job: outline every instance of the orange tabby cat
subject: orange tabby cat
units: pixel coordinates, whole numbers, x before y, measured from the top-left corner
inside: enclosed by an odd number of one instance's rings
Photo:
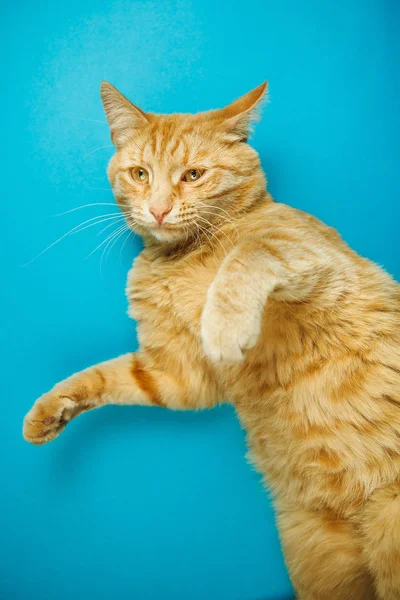
[[[127,289],[131,316],[137,321],[140,350],[97,365],[62,381],[39,399],[24,420],[24,437],[34,445],[53,440],[74,416],[109,403],[155,405],[178,410],[209,408],[221,401],[232,402],[247,432],[251,455],[273,493],[280,533],[288,570],[300,600],[400,599],[400,287],[385,272],[350,249],[333,229],[297,210],[275,203],[266,191],[266,181],[257,154],[247,142],[249,127],[267,86],[262,85],[225,108],[195,115],[157,115],[141,111],[107,83],[102,83],[102,97],[116,151],[107,171],[117,200],[131,228],[142,235],[146,245],[129,274]]]

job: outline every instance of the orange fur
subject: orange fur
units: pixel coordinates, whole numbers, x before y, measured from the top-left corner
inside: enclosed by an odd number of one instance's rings
[[[129,274],[127,290],[131,316],[137,321],[140,350],[93,367],[70,377],[38,400],[24,421],[24,437],[37,445],[54,439],[69,420],[83,411],[109,403],[159,405],[173,409],[209,408],[222,401],[232,402],[247,432],[251,456],[273,494],[286,562],[298,597],[304,600],[400,599],[400,287],[382,270],[350,249],[336,232],[309,215],[274,202],[265,189],[265,179],[256,152],[246,143],[249,127],[267,85],[261,86],[224,109],[196,115],[153,115],[136,108],[109,84],[102,84],[102,97],[117,151],[109,165],[109,176],[115,196],[131,227],[142,235],[146,245]],[[188,182],[182,175],[191,169],[197,180]],[[138,176],[138,168],[146,170],[142,181]],[[153,211],[163,217],[162,223],[154,219]]]

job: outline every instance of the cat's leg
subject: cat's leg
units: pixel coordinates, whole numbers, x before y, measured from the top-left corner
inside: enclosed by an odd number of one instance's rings
[[[355,526],[347,521],[339,521],[319,512],[311,512],[292,505],[278,506],[278,525],[287,567],[298,598],[302,600],[371,600],[375,598],[371,579],[364,561],[359,535]]]
[[[267,273],[265,267],[262,278],[259,271],[265,260],[265,248],[261,242],[250,242],[241,243],[230,253],[222,264],[216,276],[208,290],[206,302],[201,316],[201,336],[204,349],[209,358],[214,362],[238,362],[243,359],[245,351],[255,346],[260,335],[261,331],[263,309],[269,294],[273,291],[277,281],[273,272]]]
[[[50,441],[59,435],[69,421],[83,412],[109,404],[128,405],[132,404],[164,407],[179,410],[212,407],[220,398],[215,384],[199,361],[193,364],[186,363],[187,371],[180,362],[179,366],[166,356],[164,361],[154,353],[150,357],[144,353],[130,353],[89,368],[70,377],[59,383],[49,392],[40,397],[24,419],[23,434],[26,440],[34,444],[42,444]]]
[[[375,492],[365,506],[362,517],[362,531],[364,535],[364,550],[370,571],[374,577],[376,589],[380,600],[400,600],[400,483],[398,482]]]
[[[328,246],[322,253],[319,248],[315,251],[306,244],[300,230],[288,240],[286,235],[283,242],[277,232],[267,232],[264,239],[243,240],[228,255],[220,267],[209,289],[201,320],[201,333],[203,345],[206,353],[213,362],[238,362],[243,359],[245,351],[255,346],[261,333],[263,312],[269,297],[279,301],[292,302],[300,302],[320,286],[322,279],[327,289],[323,299],[325,305],[333,304],[341,293],[345,277],[351,277],[351,265],[347,264],[347,258],[338,256],[334,262]],[[341,277],[332,277],[332,263],[341,274]]]

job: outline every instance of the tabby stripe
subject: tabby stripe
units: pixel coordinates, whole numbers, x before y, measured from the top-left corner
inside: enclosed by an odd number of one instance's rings
[[[180,145],[181,141],[181,139],[179,136],[175,141],[172,148],[169,150],[169,154],[172,156],[173,156]]]
[[[165,407],[165,405],[161,398],[156,385],[154,379],[150,373],[146,370],[143,364],[139,358],[135,355],[133,355],[132,363],[131,372],[138,386],[145,394],[149,399],[151,403],[158,406]]]
[[[387,402],[393,405],[398,409],[400,409],[400,401],[397,401],[392,397],[386,394],[384,394],[383,396],[382,394],[382,399]]]

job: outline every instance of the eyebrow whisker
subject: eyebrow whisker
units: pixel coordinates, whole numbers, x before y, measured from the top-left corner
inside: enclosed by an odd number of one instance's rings
[[[88,157],[92,154],[98,151],[106,148],[113,147],[113,144],[109,144],[97,148],[93,150],[84,156],[83,156],[82,160],[86,159]]]
[[[109,124],[105,121],[101,121],[96,119],[87,118],[83,118],[74,116],[66,115],[66,118],[75,120],[86,121],[95,123],[99,123],[104,125],[108,125]]]

